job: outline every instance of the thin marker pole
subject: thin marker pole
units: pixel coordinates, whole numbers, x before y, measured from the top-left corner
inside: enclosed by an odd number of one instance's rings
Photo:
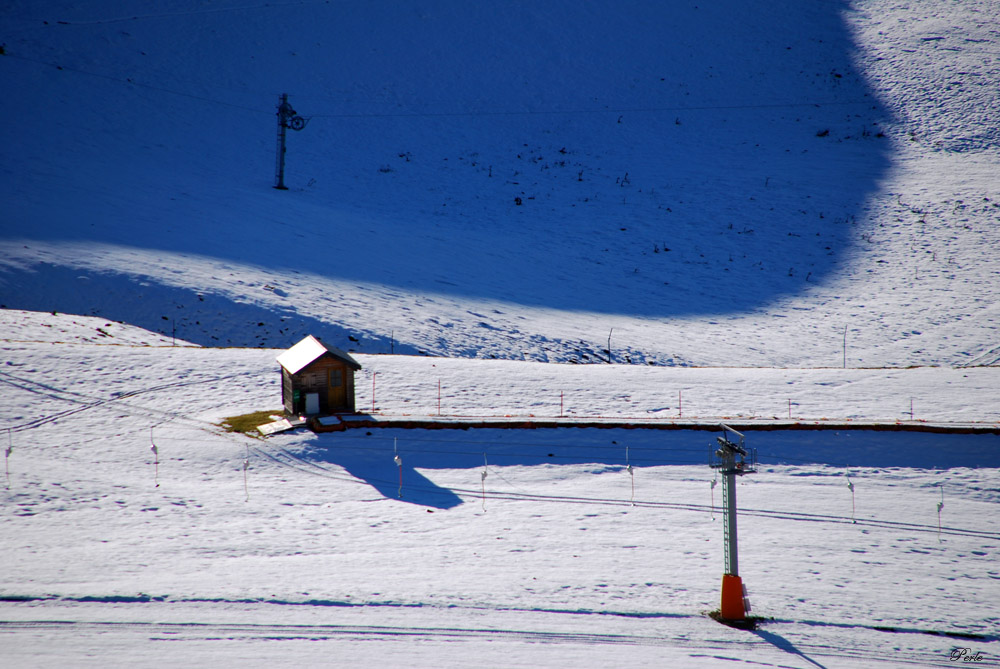
[[[398,499],[402,497],[402,461],[398,453],[397,446],[397,440],[398,439],[394,438],[394,461],[397,466],[399,474],[399,486],[397,495]]]
[[[848,326],[845,325],[844,329],[843,338],[843,368],[847,369],[846,368],[846,346],[847,334]]]
[[[714,490],[717,485],[718,481],[717,477],[712,480],[710,485],[711,491],[711,520],[714,521]]]
[[[852,496],[852,523],[856,523],[855,514],[855,487],[853,483],[850,479],[850,475],[848,471],[847,476],[847,484]]]
[[[154,427],[151,425],[150,432],[151,450],[154,454],[154,477],[155,487],[159,488],[158,475],[158,449],[153,439],[153,431]]]
[[[249,501],[248,482],[248,470],[250,462],[249,458],[250,458],[249,446],[246,444],[246,456],[243,462],[244,481],[245,487],[245,501]]]
[[[626,446],[626,459],[627,465],[626,469],[630,475],[631,481],[631,492],[630,505],[634,507],[635,506],[634,497],[634,472],[633,468],[630,463],[629,458],[629,448],[630,447]]]
[[[9,458],[13,450],[12,437],[12,432],[10,428],[7,429],[8,434],[8,438],[9,444],[5,452],[5,463],[6,485],[8,490],[10,486],[9,467]]]
[[[939,543],[943,542],[942,541],[941,536],[941,512],[943,508],[944,504],[943,495],[943,485],[940,489],[941,497],[941,501],[937,502],[938,524],[938,533]]]
[[[482,497],[482,507],[484,512],[486,512],[485,499],[485,480],[488,474],[487,469],[487,459],[485,451],[484,454],[484,467],[481,473]]]

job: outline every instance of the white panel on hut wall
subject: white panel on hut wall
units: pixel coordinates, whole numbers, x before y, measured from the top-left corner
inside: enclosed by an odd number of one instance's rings
[[[319,413],[319,393],[308,393],[306,396],[306,414],[314,414]]]

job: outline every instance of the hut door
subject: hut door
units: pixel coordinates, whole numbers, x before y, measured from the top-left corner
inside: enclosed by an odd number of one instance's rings
[[[343,377],[343,373],[341,369],[329,369],[328,397],[328,407],[330,411],[344,410],[346,407],[346,391]]]

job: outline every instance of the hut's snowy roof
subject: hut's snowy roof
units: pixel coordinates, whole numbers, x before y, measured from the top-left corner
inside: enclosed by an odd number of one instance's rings
[[[290,373],[295,374],[322,356],[328,354],[357,370],[361,369],[361,365],[347,353],[341,350],[323,343],[311,335],[309,335],[289,349],[277,357],[278,363]]]

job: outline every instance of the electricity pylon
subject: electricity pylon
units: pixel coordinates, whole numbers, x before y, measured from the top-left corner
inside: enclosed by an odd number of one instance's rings
[[[723,474],[723,515],[725,571],[723,576],[720,617],[726,620],[738,621],[745,620],[749,608],[741,578],[738,569],[738,541],[737,530],[736,477],[756,472],[756,450],[745,448],[745,436],[737,431],[723,424],[724,435],[717,438],[718,448],[710,452],[710,466]],[[730,434],[738,439],[738,443],[730,439]]]

